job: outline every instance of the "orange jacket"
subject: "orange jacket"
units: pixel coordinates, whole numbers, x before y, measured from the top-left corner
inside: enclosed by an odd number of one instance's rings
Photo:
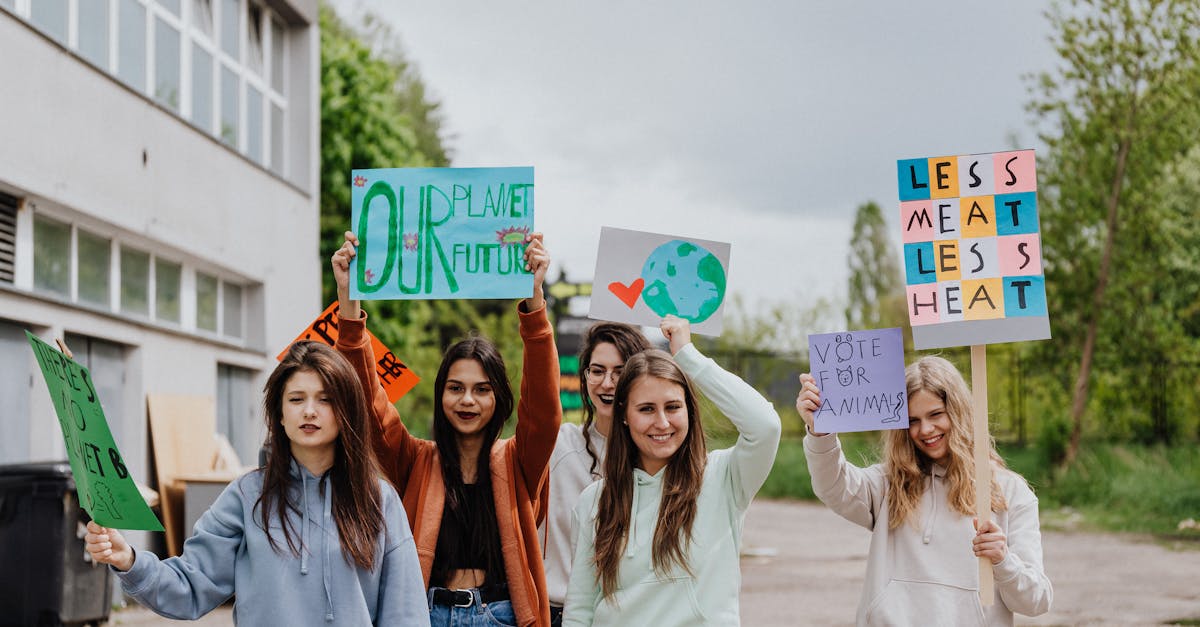
[[[552,330],[544,307],[531,313],[519,310],[520,332],[525,346],[515,436],[495,442],[491,451],[490,473],[510,597],[519,626],[549,626],[550,620],[542,553],[537,528],[547,513],[549,484],[547,470],[562,416],[559,394],[559,363]],[[378,379],[376,359],[365,331],[366,314],[359,320],[339,320],[337,347],[357,372],[372,406],[372,412],[380,428],[373,439],[382,470],[401,495],[414,536],[424,581],[428,588],[445,499],[445,489],[436,443],[410,435]]]

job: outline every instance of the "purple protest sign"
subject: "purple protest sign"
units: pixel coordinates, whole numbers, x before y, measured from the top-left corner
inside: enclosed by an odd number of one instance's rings
[[[883,329],[809,335],[809,358],[811,372],[821,393],[822,404],[814,413],[816,433],[832,433],[908,428],[907,398],[904,371],[903,337],[900,328]]]

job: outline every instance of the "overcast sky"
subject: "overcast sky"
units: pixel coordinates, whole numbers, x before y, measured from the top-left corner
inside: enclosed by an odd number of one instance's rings
[[[1039,147],[1029,113],[1026,74],[1048,70],[1055,64],[1043,2],[838,2],[566,1],[490,2],[383,0],[339,0],[339,12],[356,24],[362,11],[371,11],[390,22],[433,97],[441,103],[455,166],[535,166],[537,223],[556,262],[572,280],[591,280],[601,225],[731,242],[729,285],[752,302],[785,300],[803,306],[817,297],[845,298],[846,256],[856,207],[871,199],[880,204],[899,237],[895,160]]]

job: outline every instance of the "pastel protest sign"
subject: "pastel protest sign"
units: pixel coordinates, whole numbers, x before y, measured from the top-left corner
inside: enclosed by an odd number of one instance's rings
[[[815,432],[830,433],[908,428],[908,416],[903,339],[901,328],[884,329],[808,335],[810,368],[821,394],[821,406],[814,412]]]
[[[1036,189],[1036,164],[1033,150],[902,160],[897,161],[898,191],[904,255],[907,305],[916,349],[1049,339],[1050,331],[1042,264]]]
[[[353,170],[351,227],[360,241],[357,256],[351,261],[351,297],[358,299],[471,299],[524,298],[533,295],[533,275],[524,269],[524,239],[534,228],[534,194],[533,167],[509,168],[412,168]]]
[[[25,331],[48,387],[64,439],[80,503],[92,518],[100,525],[122,529],[164,531],[161,523],[146,504],[129,474],[118,448],[113,439],[88,370],[30,333]]]
[[[726,243],[608,227],[602,227],[589,311],[591,318],[645,325],[656,325],[668,314],[688,319],[694,332],[713,336],[721,334],[724,298],[726,294],[730,246]]]
[[[390,401],[394,403],[419,383],[420,379],[406,364],[399,360],[391,350],[370,331],[366,329],[376,360],[376,371]],[[336,313],[339,304],[335,301],[324,310],[305,330],[300,333],[292,343],[304,340],[319,341],[331,346],[335,346],[338,336],[338,319]],[[282,360],[289,349],[286,348],[277,355],[277,360]]]

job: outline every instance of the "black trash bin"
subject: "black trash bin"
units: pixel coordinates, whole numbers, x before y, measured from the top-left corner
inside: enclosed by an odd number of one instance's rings
[[[107,619],[110,614],[113,584],[108,567],[93,564],[88,558],[81,532],[89,518],[80,506],[69,464],[65,461],[15,465],[0,465],[0,599],[0,625],[27,625],[46,626],[96,624]]]

